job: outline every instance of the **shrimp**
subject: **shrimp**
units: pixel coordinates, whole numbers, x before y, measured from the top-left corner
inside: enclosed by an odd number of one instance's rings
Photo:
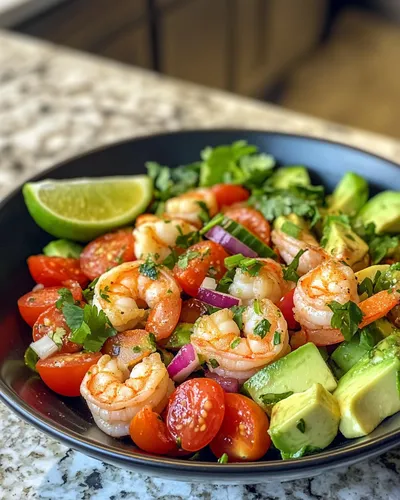
[[[306,250],[306,252],[300,257],[297,271],[299,275],[303,275],[321,264],[325,259],[329,258],[327,253],[320,247],[317,241],[311,233],[303,229],[298,238],[296,238],[287,234],[280,229],[274,229],[271,233],[272,240],[280,255],[286,264],[290,264],[300,250]]]
[[[168,199],[165,206],[166,214],[170,216],[185,220],[199,227],[202,225],[202,221],[199,216],[200,216],[202,210],[201,205],[201,201],[205,204],[208,210],[210,217],[213,217],[218,211],[218,206],[216,197],[212,190],[203,188],[205,189],[199,189],[193,190],[176,197]]]
[[[263,259],[256,259],[264,264],[256,276],[252,276],[247,272],[237,267],[233,280],[228,290],[230,294],[241,299],[243,304],[248,305],[254,299],[261,299],[268,298],[275,304],[279,301],[282,296],[293,287],[289,282],[285,282],[281,265],[275,261],[269,258]]]
[[[316,334],[319,333],[318,337],[323,337],[342,340],[337,329],[331,328],[331,321],[333,314],[328,305],[334,301],[344,304],[350,301],[357,303],[360,301],[357,293],[357,283],[353,270],[348,266],[336,260],[331,259],[324,262],[300,278],[294,293],[294,309],[295,317],[302,327],[303,331]]]
[[[158,353],[154,353],[147,357],[133,368],[130,374],[128,368],[117,359],[113,359],[108,355],[103,355],[96,365],[92,366],[86,374],[81,384],[81,394],[86,401],[96,423],[101,430],[112,437],[121,437],[129,434],[129,425],[133,417],[145,406],[149,406],[159,413],[165,408],[169,397],[174,389],[174,385]]]
[[[195,324],[191,338],[191,342],[197,353],[205,358],[211,370],[221,375],[237,378],[242,383],[264,366],[287,354],[289,349],[287,324],[279,309],[268,299],[263,299],[254,304],[246,307],[242,313],[243,327],[243,337],[237,324],[234,320],[232,309],[222,309],[208,316],[201,316]]]
[[[120,332],[142,326],[145,322],[145,330],[154,333],[158,340],[168,337],[173,331],[179,319],[181,308],[180,288],[170,271],[162,266],[153,267],[144,261],[126,262],[113,268],[101,276],[95,286],[94,292],[93,303],[97,308],[103,310],[116,330]],[[147,305],[151,312],[143,308]],[[141,273],[141,265],[144,268]]]
[[[198,230],[197,228],[185,221],[176,218],[160,217],[150,214],[143,214],[136,219],[136,226],[133,231],[134,243],[134,252],[136,256],[141,259],[146,259],[149,255],[157,262],[162,262],[167,256],[171,254],[172,250],[176,245],[176,241],[178,236],[187,234]]]

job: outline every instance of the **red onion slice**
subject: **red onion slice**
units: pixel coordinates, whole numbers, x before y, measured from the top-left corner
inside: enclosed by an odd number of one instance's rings
[[[219,383],[225,392],[230,393],[238,393],[239,391],[240,385],[238,380],[234,378],[221,376],[214,372],[210,372],[209,370],[205,371],[205,377],[208,378],[212,379]]]
[[[205,235],[205,237],[213,241],[222,245],[227,251],[233,255],[237,254],[241,254],[247,257],[254,258],[258,256],[256,252],[243,243],[226,231],[220,226],[213,226]]]
[[[200,287],[197,293],[196,297],[200,300],[205,303],[222,309],[240,305],[241,301],[240,299],[232,296],[231,295],[201,287]]]
[[[167,370],[171,379],[178,383],[183,381],[193,372],[200,367],[200,363],[196,352],[192,344],[187,344],[179,350],[177,354],[168,366]]]

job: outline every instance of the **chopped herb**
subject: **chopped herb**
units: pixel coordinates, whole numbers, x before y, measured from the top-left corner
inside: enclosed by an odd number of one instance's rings
[[[237,325],[240,331],[243,329],[243,320],[242,316],[244,311],[246,310],[246,306],[234,306],[230,308],[233,313],[233,319]]]
[[[219,282],[217,286],[217,291],[224,293],[228,293],[230,285],[234,282],[233,281],[236,271],[235,269],[231,269],[226,272]]]
[[[109,287],[108,285],[103,288],[105,289],[100,289],[100,297],[107,302],[111,302],[109,298],[109,294],[106,292],[109,292]]]
[[[53,333],[49,335],[56,344],[60,349],[63,343],[63,339],[66,334],[66,330],[64,328],[58,327],[57,327],[54,333]]]
[[[179,268],[184,269],[188,268],[189,261],[199,257],[202,257],[202,254],[197,251],[189,250],[182,254],[179,258],[177,264]]]
[[[304,434],[305,432],[305,423],[304,419],[300,419],[297,423],[297,425],[296,426],[299,431]]]
[[[227,464],[229,459],[228,455],[225,453],[218,459],[218,463],[221,464]]]
[[[235,349],[240,343],[240,339],[239,337],[232,341],[232,342],[230,346],[231,349]]]
[[[168,289],[166,293],[168,294],[172,294],[174,292],[170,289]]]
[[[334,301],[327,305],[333,311],[333,315],[331,319],[331,325],[332,327],[340,330],[346,340],[350,341],[354,334],[357,332],[359,323],[362,321],[363,315],[362,311],[354,302],[350,301],[344,304]]]
[[[157,280],[159,276],[159,270],[156,268],[158,267],[156,263],[149,257],[148,257],[144,263],[140,265],[139,270],[140,273],[145,276],[153,280]]]
[[[203,224],[206,224],[211,220],[209,210],[207,204],[203,201],[196,201],[200,208],[200,211],[198,216],[200,220]]]
[[[207,314],[210,315],[221,310],[220,308],[216,307],[206,304],[205,305],[207,309]]]
[[[199,232],[197,231],[190,232],[186,234],[184,234],[180,226],[176,226],[179,232],[180,233],[176,239],[175,245],[180,248],[186,249],[201,241],[201,236]]]
[[[261,306],[259,300],[255,299],[257,300],[254,300],[253,305],[254,312],[258,315],[261,315]]]
[[[83,295],[86,301],[90,303],[92,302],[94,294],[94,289],[99,279],[99,277],[97,277],[89,284],[85,290],[83,290]]]
[[[181,449],[182,445],[182,441],[180,437],[179,436],[176,440],[176,445],[178,449]]]
[[[171,270],[173,269],[178,260],[178,255],[175,249],[171,248],[170,249],[171,253],[164,259],[162,263],[163,265]]]
[[[287,392],[278,394],[270,393],[264,394],[259,396],[264,405],[272,405],[292,395],[294,391],[289,391]]]
[[[151,345],[155,350],[157,346],[156,335],[155,337],[154,333],[149,333],[149,337],[148,335],[150,345]]]
[[[295,283],[297,283],[299,276],[297,272],[297,270],[299,265],[300,257],[308,250],[306,249],[301,249],[296,255],[293,260],[287,267],[283,267],[283,276],[285,281],[291,281]]]
[[[390,294],[392,294],[394,290],[392,289],[388,289],[387,293]]]
[[[220,213],[215,216],[206,224],[203,227],[200,231],[200,234],[203,235],[205,234],[211,229],[215,226],[220,224],[224,219],[224,215]]]
[[[217,360],[212,358],[209,359],[209,364],[210,364],[213,369],[214,367],[214,369],[219,367],[219,364]]]
[[[123,263],[124,261],[124,254],[126,249],[126,245],[124,245],[121,249],[121,250],[118,256],[116,256],[115,261],[116,264],[119,265]]]
[[[358,295],[360,295],[360,296],[364,293],[365,293],[370,297],[374,294],[373,287],[374,289],[374,284],[370,278],[366,277],[359,285],[358,283]]]
[[[29,297],[28,299],[28,303],[32,303],[36,301],[36,298],[34,297]]]
[[[242,271],[246,272],[253,277],[258,275],[260,270],[263,266],[262,262],[261,262],[255,258],[251,258],[245,257],[241,254],[238,254],[231,256],[224,259],[225,267],[229,270],[239,267]]]
[[[24,355],[24,359],[25,365],[35,372],[37,372],[36,368],[36,364],[39,360],[40,359],[36,352],[29,346],[26,350]]]
[[[266,336],[270,329],[271,325],[271,323],[265,318],[259,322],[255,327],[254,330],[254,334],[258,336],[262,339]]]
[[[62,288],[58,290],[58,295],[59,293],[60,297],[56,302],[55,306],[56,305],[57,309],[62,310],[63,305],[67,303],[70,304],[74,304],[74,300],[72,294],[70,290],[66,288]]]
[[[138,353],[142,352],[142,348],[139,346],[134,346],[133,345],[132,350],[134,353]]]
[[[377,264],[382,261],[385,257],[390,256],[392,252],[399,248],[400,244],[400,236],[392,236],[385,234],[376,234],[375,225],[374,223],[369,223],[365,225],[356,220],[353,224],[354,231],[368,244],[370,256],[371,256],[372,264]]]
[[[196,452],[195,454],[190,457],[189,458],[188,460],[192,461],[196,461],[200,459],[200,452]]]
[[[298,239],[301,233],[301,228],[295,224],[290,221],[285,221],[281,227],[281,231],[296,239]]]
[[[273,345],[279,345],[281,342],[281,333],[277,331],[274,334],[273,341]]]

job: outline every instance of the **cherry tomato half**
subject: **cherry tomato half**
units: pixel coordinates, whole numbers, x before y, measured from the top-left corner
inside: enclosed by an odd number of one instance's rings
[[[229,255],[222,246],[217,243],[210,241],[204,241],[194,245],[187,249],[175,266],[173,272],[175,277],[184,291],[189,295],[196,296],[200,286],[206,276],[214,277],[216,280],[220,280],[226,271],[224,264],[224,259]]]
[[[36,368],[45,384],[52,390],[60,395],[74,397],[80,395],[80,386],[83,379],[90,367],[97,363],[101,356],[101,353],[76,353],[74,354],[60,354],[38,361]]]
[[[226,206],[245,201],[249,198],[249,192],[243,187],[238,185],[226,184],[216,184],[211,189],[215,196],[219,207]]]
[[[215,381],[211,379],[201,378],[194,378],[184,382],[175,390],[170,399],[168,405],[166,424],[169,431],[175,441],[180,443],[181,448],[188,451],[197,451],[209,444],[216,435],[223,421],[225,409],[224,396],[224,392],[220,385]]]
[[[267,245],[270,245],[270,238],[271,230],[270,225],[261,212],[253,208],[247,207],[233,207],[225,211],[225,215],[229,218],[237,222],[243,226],[256,236]]]
[[[148,406],[146,406],[139,411],[131,421],[129,429],[130,435],[135,444],[141,449],[147,452],[162,455],[168,454],[170,452],[177,449],[177,445],[167,428],[161,417]]]
[[[211,450],[216,457],[221,457],[225,452],[228,456],[230,462],[253,461],[257,460],[264,456],[270,446],[271,442],[270,438],[267,432],[269,428],[269,421],[267,416],[259,406],[252,400],[240,394],[232,393],[225,393],[225,415],[221,426],[216,436],[210,444]]]
[[[30,292],[22,296],[18,301],[18,308],[23,319],[32,327],[40,315],[56,302],[61,297],[58,293],[61,287],[50,287]],[[82,300],[82,290],[78,283],[70,280],[63,284],[65,287],[70,289],[75,300]]]
[[[36,341],[44,336],[55,332],[57,328],[61,328],[65,330],[66,333],[63,337],[63,344],[60,350],[60,353],[74,353],[82,350],[82,346],[70,341],[69,339],[71,331],[66,322],[63,313],[55,306],[51,306],[39,316],[33,327],[33,340]]]
[[[28,258],[27,261],[30,273],[35,282],[43,284],[46,287],[55,286],[59,286],[67,280],[73,280],[78,282],[82,288],[88,284],[89,280],[81,270],[79,262],[79,259],[40,255],[35,255]]]
[[[131,261],[135,259],[134,254],[134,242],[132,229],[128,228],[109,233],[99,237],[88,244],[81,253],[80,260],[81,269],[87,277],[93,280],[101,275],[109,269],[125,262]]]
[[[293,310],[294,306],[293,296],[295,288],[285,294],[279,301],[278,306],[282,313],[287,323],[289,330],[299,330],[300,326],[295,319]]]

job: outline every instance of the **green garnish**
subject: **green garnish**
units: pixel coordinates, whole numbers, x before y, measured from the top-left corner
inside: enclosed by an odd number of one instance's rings
[[[282,226],[281,230],[290,236],[296,239],[298,239],[301,233],[301,228],[295,224],[290,221],[285,221]]]
[[[171,253],[164,259],[162,263],[163,265],[171,270],[173,269],[178,260],[178,255],[174,248],[170,248]]]
[[[238,267],[243,271],[248,273],[249,275],[253,277],[258,275],[260,270],[263,266],[262,262],[261,262],[255,258],[249,258],[245,257],[241,254],[236,254],[231,256],[224,259],[224,263],[226,268],[230,270],[234,269]]]
[[[49,335],[56,344],[60,349],[63,343],[63,339],[66,334],[66,330],[64,328],[58,327],[55,330],[55,332]]]
[[[107,284],[104,289],[100,289],[100,297],[107,302],[111,302],[109,298],[109,293],[108,295],[109,290],[109,286]]]
[[[176,226],[179,232],[180,233],[176,239],[175,245],[180,248],[186,249],[201,241],[201,236],[199,232],[197,231],[190,232],[186,234],[183,234],[183,232],[180,226]]]
[[[225,453],[218,459],[218,463],[221,464],[227,464],[229,459],[228,455]]]
[[[285,281],[291,281],[295,283],[299,280],[299,276],[297,272],[298,267],[300,258],[304,253],[308,251],[307,249],[301,249],[296,255],[293,260],[287,267],[283,267],[283,276]]]
[[[190,261],[203,255],[200,252],[191,250],[189,250],[182,254],[179,258],[177,264],[179,268],[183,269],[187,268]]]
[[[203,224],[207,224],[210,220],[210,215],[209,210],[207,204],[203,201],[196,201],[200,208],[200,212],[198,216],[200,220]]]
[[[331,325],[332,327],[340,330],[346,340],[349,342],[358,329],[358,326],[362,320],[363,314],[360,308],[354,302],[350,301],[344,304],[334,301],[327,305],[333,311],[333,315],[331,319]]]
[[[366,277],[359,285],[358,283],[357,291],[360,296],[364,293],[365,293],[370,297],[374,294],[373,287],[374,289],[374,284],[370,278]]]
[[[149,256],[144,263],[140,265],[139,270],[140,273],[145,276],[153,280],[157,280],[159,276],[159,274],[158,265],[152,260],[150,256]]]
[[[94,293],[94,289],[99,279],[99,277],[97,277],[90,283],[89,284],[85,290],[83,290],[83,295],[85,299],[88,303],[91,303],[93,299]]]
[[[224,219],[224,215],[220,213],[216,215],[208,222],[208,223],[204,225],[202,229],[200,230],[200,234],[203,235],[205,234],[211,229],[215,226],[220,224]]]
[[[229,309],[233,312],[233,319],[237,325],[240,331],[243,327],[243,320],[242,315],[246,308],[246,306],[233,306]]]
[[[254,334],[258,336],[262,339],[266,336],[270,329],[271,325],[271,323],[265,318],[259,322],[255,327],[254,330]]]
[[[36,368],[36,364],[39,360],[40,359],[36,352],[29,346],[26,350],[24,356],[24,361],[26,366],[32,370],[36,372],[37,372]]]
[[[305,432],[305,423],[304,419],[300,419],[297,423],[297,425],[296,426],[299,431],[304,434]]]
[[[273,340],[273,345],[279,345],[281,342],[281,333],[277,331],[274,333]]]
[[[240,343],[240,339],[239,337],[232,341],[232,342],[230,346],[231,349],[235,349]]]
[[[258,299],[254,300],[253,305],[254,312],[258,315],[261,315],[261,305]]]
[[[138,353],[142,352],[142,350],[140,346],[134,346],[133,348],[132,346],[132,350],[134,353]]]
[[[219,364],[217,360],[212,358],[210,359],[209,360],[209,364],[210,364],[213,369],[214,367],[214,369],[219,367]]]

